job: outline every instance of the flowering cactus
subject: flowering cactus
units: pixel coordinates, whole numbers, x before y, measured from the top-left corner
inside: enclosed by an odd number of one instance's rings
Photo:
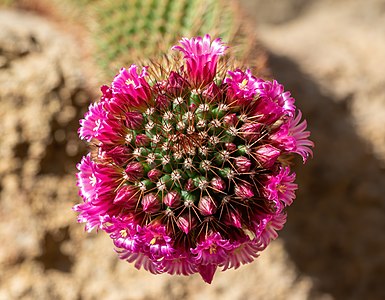
[[[289,206],[295,197],[295,173],[291,171],[288,161],[295,154],[301,155],[304,163],[312,153],[313,142],[308,139],[310,133],[306,129],[306,121],[301,121],[301,112],[295,107],[293,97],[276,81],[267,81],[253,76],[250,70],[227,70],[224,55],[227,48],[220,39],[211,40],[210,35],[190,39],[184,38],[173,49],[181,53],[175,54],[172,65],[164,66],[155,63],[141,70],[135,65],[121,69],[110,86],[103,86],[100,101],[90,105],[79,130],[80,137],[94,145],[93,149],[78,165],[77,184],[84,202],[73,207],[79,213],[78,221],[86,223],[86,230],[100,229],[109,234],[121,258],[155,274],[163,273],[188,275],[198,273],[210,284],[218,267],[224,270],[252,262],[277,234],[286,221],[285,207]]]

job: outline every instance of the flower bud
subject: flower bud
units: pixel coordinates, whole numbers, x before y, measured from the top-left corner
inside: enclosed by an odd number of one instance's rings
[[[231,114],[226,115],[223,120],[225,121],[223,122],[229,126],[236,126],[238,122],[238,118],[236,114],[235,113],[231,113]]]
[[[226,149],[230,152],[233,152],[237,150],[237,146],[233,143],[225,143],[225,144]]]
[[[141,163],[137,162],[133,162],[128,164],[125,170],[125,174],[126,173],[124,177],[127,180],[132,181],[136,181],[143,177],[143,168]]]
[[[172,71],[169,76],[169,77],[167,81],[167,93],[173,96],[178,96],[183,95],[183,91],[188,85],[188,84],[184,78],[176,72]]]
[[[181,215],[176,222],[178,227],[186,234],[188,234],[196,225],[197,222],[196,218],[192,215],[187,213],[182,215]]]
[[[214,177],[211,181],[211,186],[215,189],[220,191],[224,191],[226,188],[226,184],[224,180],[222,178],[218,177]]]
[[[217,85],[213,82],[212,82],[203,90],[202,95],[210,100],[220,99],[222,94],[222,92]]]
[[[153,182],[157,182],[160,177],[161,177],[162,173],[160,170],[156,169],[151,169],[147,174],[148,178]]]
[[[139,129],[141,126],[143,122],[143,117],[141,113],[137,112],[127,112],[126,114],[126,118],[125,122],[128,128],[131,129]]]
[[[246,123],[241,127],[240,131],[242,134],[243,138],[247,140],[248,141],[253,142],[257,140],[260,136],[260,133],[262,128],[262,124],[258,123]]]
[[[212,199],[208,196],[203,196],[200,200],[198,206],[198,208],[201,214],[205,216],[213,215],[216,211],[217,209],[215,204]]]
[[[241,183],[242,184],[238,184],[235,188],[235,194],[239,197],[243,199],[251,198],[255,195],[251,186],[247,184]]]
[[[227,225],[236,227],[237,228],[241,228],[242,226],[242,221],[240,213],[236,210],[231,209],[224,214],[224,218],[223,222]]]
[[[193,179],[189,178],[186,183],[185,185],[185,189],[186,191],[190,191],[194,189],[195,185],[194,184]]]
[[[138,134],[135,139],[135,142],[136,146],[140,147],[142,146],[146,146],[148,145],[150,141],[149,137],[145,134]]]
[[[262,167],[266,168],[270,168],[273,166],[280,154],[280,150],[271,145],[267,144],[261,146],[256,149],[254,153],[257,160],[261,165]]]
[[[163,200],[164,204],[165,204],[170,207],[174,207],[172,208],[178,207],[181,203],[181,198],[180,194],[176,191],[171,191],[164,196]]]
[[[136,206],[138,199],[138,195],[139,195],[137,187],[130,185],[123,185],[117,192],[115,198],[114,197],[113,203],[117,205],[121,205],[128,208],[133,208]]]
[[[141,204],[142,202],[143,211],[145,211],[147,213],[153,213],[157,212],[160,208],[160,203],[158,197],[153,193],[148,193],[150,194],[146,194],[142,199]]]
[[[193,103],[189,105],[189,111],[194,112],[196,110],[197,106],[195,103]]]
[[[155,103],[157,108],[163,109],[167,108],[169,106],[170,102],[169,98],[165,95],[163,94],[159,94],[156,98]]]
[[[107,162],[110,162],[111,160],[118,165],[121,165],[126,163],[129,159],[132,151],[128,148],[124,146],[117,146],[115,147],[107,150],[103,150],[102,147],[98,148],[98,156],[99,160]]]
[[[249,172],[252,164],[250,160],[244,156],[239,156],[234,159],[236,170],[241,173],[245,173]]]

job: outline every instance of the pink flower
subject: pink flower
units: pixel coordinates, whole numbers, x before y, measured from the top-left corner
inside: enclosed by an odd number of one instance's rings
[[[139,236],[142,229],[136,222],[132,217],[124,217],[126,218],[106,216],[102,218],[103,226],[102,228],[108,233],[113,240],[116,247],[129,251],[134,252],[138,252],[143,248],[143,243]]]
[[[130,132],[128,127],[118,119],[116,119],[113,115],[109,114],[104,118],[100,121],[100,125],[95,131],[94,137],[98,140],[104,145],[110,147],[108,146],[113,146],[118,144],[123,145],[127,142],[127,140],[130,136]]]
[[[230,105],[245,106],[251,104],[258,92],[257,91],[258,83],[260,80],[254,77],[251,73],[250,69],[248,69],[244,72],[238,69],[234,71],[228,71],[228,75],[231,77],[226,77],[224,81],[228,85],[227,94],[227,101]]]
[[[286,214],[282,213],[276,214],[259,214],[257,221],[254,222],[256,235],[260,241],[263,248],[265,248],[270,242],[272,240],[277,239],[278,235],[277,231],[281,230],[286,221]]]
[[[226,261],[227,253],[233,249],[233,247],[229,241],[225,239],[218,233],[212,233],[200,241],[195,248],[191,249],[191,252],[194,256],[194,260],[198,266],[198,270],[205,282],[211,283],[212,280],[217,267],[219,265]]]
[[[270,140],[274,142],[278,147],[288,152],[293,152],[298,154],[302,156],[304,164],[308,158],[312,156],[313,154],[311,147],[314,147],[314,143],[308,139],[310,132],[306,130],[307,124],[306,120],[300,123],[302,116],[301,110],[300,112],[299,110],[297,116],[293,119],[291,119],[286,123],[280,126],[278,130],[270,136]]]
[[[75,211],[79,212],[78,221],[86,223],[86,230],[89,231],[96,227],[100,228],[102,224],[101,218],[109,213],[113,215],[120,211],[121,207],[110,205],[115,197],[114,189],[117,187],[116,183],[111,184],[107,189],[101,180],[99,173],[100,174],[101,169],[107,170],[109,167],[104,168],[92,162],[90,154],[82,158],[81,163],[77,166],[79,171],[77,174],[79,190],[80,195],[83,197],[84,203],[73,206]],[[106,177],[107,179],[110,175],[115,181],[118,176],[114,176],[115,174],[109,170],[107,173]]]
[[[137,66],[133,64],[128,70],[124,68],[121,69],[120,72],[114,79],[111,86],[114,100],[109,103],[109,109],[114,113],[118,115],[122,113],[127,112],[134,109],[144,110],[148,105],[151,101],[152,95],[151,88],[146,79],[148,75],[146,69],[148,68],[143,68],[141,73],[138,76],[137,70]]]
[[[102,101],[98,103],[94,103],[89,106],[89,109],[85,115],[84,119],[80,120],[80,127],[78,131],[80,138],[85,140],[89,142],[93,139],[99,130],[103,121],[103,120],[107,118],[107,113],[104,109]]]
[[[161,263],[165,273],[167,273],[173,275],[190,275],[198,272],[196,264],[192,262],[188,253],[181,252],[179,251],[175,251],[172,256],[167,258],[163,259]]]
[[[222,43],[220,37],[212,41],[210,35],[206,34],[203,39],[200,37],[190,38],[192,39],[183,38],[180,41],[181,46],[173,46],[172,49],[181,51],[184,55],[187,69],[187,75],[191,85],[197,88],[201,88],[211,82],[215,76],[219,57],[223,55],[227,47]]]
[[[277,201],[281,201],[287,205],[291,205],[295,197],[295,191],[298,187],[298,185],[294,183],[296,175],[295,173],[290,174],[290,167],[280,167],[279,173],[275,175],[268,175],[265,184],[264,183],[266,196],[270,200]]]
[[[291,117],[293,116],[295,111],[294,98],[291,97],[291,93],[287,91],[284,91],[284,87],[275,80],[271,81],[260,81],[258,86],[257,91],[260,97],[260,98],[268,100],[275,103],[281,107],[282,107],[285,112]]]
[[[155,222],[154,223],[146,226],[142,228],[142,229],[139,233],[139,239],[142,241],[144,249],[143,250],[149,254],[149,257],[155,259],[155,260],[164,258],[165,257],[172,257],[174,251],[172,239],[168,235],[165,226]]]
[[[307,125],[306,119],[300,123],[302,116],[302,114],[299,110],[297,115],[290,123],[289,133],[295,140],[295,147],[294,152],[302,156],[304,164],[310,156],[311,158],[313,154],[311,147],[314,147],[314,143],[307,138],[310,136],[310,131],[306,131]]]
[[[94,163],[91,159],[91,155],[88,154],[82,158],[81,163],[77,164],[77,168],[79,171],[77,174],[77,185],[79,188],[79,193],[85,201],[92,201],[95,197],[96,192],[95,188],[97,180],[95,176],[95,169],[96,167]]]
[[[246,235],[241,241],[234,245],[234,249],[228,252],[228,256],[226,260],[223,265],[223,271],[232,268],[236,269],[245,264],[253,262],[255,258],[259,257],[259,252],[263,250],[263,247],[260,242],[250,240]]]

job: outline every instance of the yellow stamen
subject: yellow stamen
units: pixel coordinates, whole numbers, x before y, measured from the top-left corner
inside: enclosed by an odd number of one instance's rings
[[[130,79],[128,79],[124,82],[128,85],[134,85],[134,81]]]
[[[244,89],[248,83],[248,79],[244,79],[239,85],[239,87],[240,89]]]
[[[128,235],[126,230],[125,229],[121,229],[123,230],[120,230],[120,235],[124,238],[128,237],[126,236]]]

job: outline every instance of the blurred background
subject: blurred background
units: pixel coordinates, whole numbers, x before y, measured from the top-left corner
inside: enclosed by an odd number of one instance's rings
[[[0,0],[0,299],[233,299],[385,299],[385,4],[385,0],[282,0],[278,1],[250,0],[115,0]],[[188,278],[149,274],[119,260],[112,250],[112,241],[104,234],[86,234],[70,208],[81,201],[76,189],[75,166],[87,148],[77,137],[78,122],[91,102],[98,98],[100,83],[108,83],[121,66],[158,56],[182,36],[191,36],[205,33],[220,36],[232,46],[238,59],[251,67],[258,76],[275,78],[291,91],[308,122],[316,146],[313,159],[297,169],[299,189],[296,201],[288,210],[288,221],[279,238],[270,245],[255,262],[239,269],[216,274],[212,285],[204,284],[198,274]]]

